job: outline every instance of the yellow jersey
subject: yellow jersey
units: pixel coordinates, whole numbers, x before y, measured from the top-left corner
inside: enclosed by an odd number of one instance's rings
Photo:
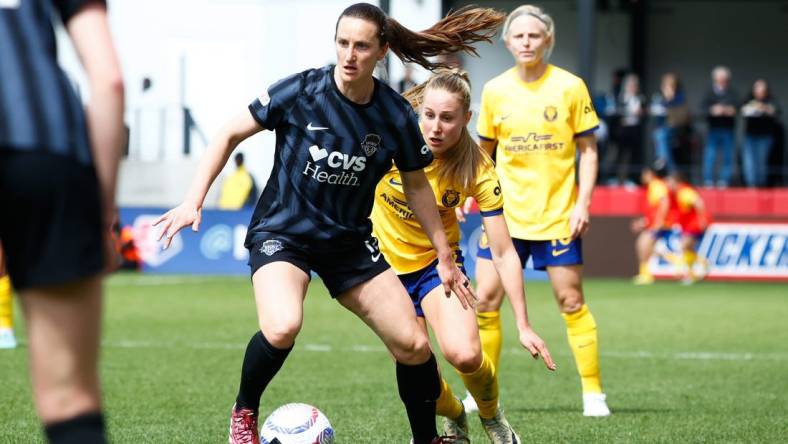
[[[503,191],[505,216],[512,237],[529,240],[552,240],[570,237],[569,219],[577,198],[575,182],[576,137],[591,133],[600,124],[583,79],[553,65],[549,65],[542,77],[533,83],[520,80],[516,66],[485,83],[477,126],[479,136],[484,139],[497,141],[496,152],[496,167]]]
[[[376,186],[374,206],[371,215],[374,236],[379,240],[380,250],[397,274],[405,274],[423,269],[437,259],[437,253],[408,205],[402,186],[400,173],[396,166],[392,167]],[[483,216],[490,216],[502,213],[503,200],[500,185],[493,165],[485,161],[477,175],[476,184],[468,193],[456,190],[454,185],[443,182],[439,184],[437,168],[441,160],[437,158],[424,170],[434,194],[443,226],[451,246],[456,249],[460,240],[460,229],[455,213],[455,208],[463,204],[468,195],[476,199]]]

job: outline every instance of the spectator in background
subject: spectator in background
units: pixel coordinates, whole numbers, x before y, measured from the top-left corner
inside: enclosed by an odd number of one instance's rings
[[[413,70],[411,65],[405,63],[404,68],[404,77],[398,82],[397,87],[398,92],[402,93],[418,85],[413,78]]]
[[[663,75],[660,84],[660,91],[652,96],[650,111],[655,120],[653,134],[655,157],[655,163],[663,164],[668,172],[676,171],[676,164],[674,150],[677,144],[679,133],[686,130],[690,124],[690,116],[685,94],[679,78],[675,73],[670,72]]]
[[[730,185],[733,169],[734,141],[735,120],[739,103],[737,96],[730,86],[731,73],[727,67],[719,66],[712,71],[712,88],[705,96],[702,103],[702,112],[707,116],[708,130],[703,165],[703,181],[705,186],[713,186],[726,187]],[[714,171],[718,155],[722,156],[722,163],[715,183],[714,179]]]
[[[627,73],[626,69],[618,68],[611,73],[611,88],[609,92],[598,96],[594,100],[594,107],[599,113],[601,119],[598,131],[602,130],[602,134],[596,134],[597,139],[600,163],[599,179],[612,184],[617,184],[617,169],[616,165],[620,150],[618,143],[619,130],[620,126],[620,118],[618,106],[618,99],[622,89],[623,79]],[[612,152],[616,153],[615,158],[608,159],[609,148],[615,148]]]
[[[642,167],[643,137],[643,118],[645,114],[645,97],[640,93],[639,77],[635,74],[629,74],[624,77],[623,84],[617,103],[617,113],[620,117],[618,136],[618,148],[614,164],[618,169],[618,177],[622,177],[625,184],[634,186],[638,178],[638,173]]]
[[[759,79],[754,82],[752,89],[741,110],[745,124],[745,135],[742,155],[744,179],[747,186],[752,187],[766,186],[767,174],[767,161],[774,142],[774,136],[776,125],[776,120],[781,111],[778,104],[771,95],[768,83],[763,79]]]
[[[234,159],[237,169],[223,182],[219,203],[219,208],[225,210],[237,210],[246,207],[254,206],[257,199],[257,194],[255,181],[244,165],[244,154],[239,152],[235,155]]]

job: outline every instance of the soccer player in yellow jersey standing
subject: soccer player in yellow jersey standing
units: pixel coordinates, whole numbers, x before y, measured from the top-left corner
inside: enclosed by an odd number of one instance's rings
[[[523,265],[532,256],[536,270],[546,270],[567,328],[568,339],[581,377],[585,417],[610,415],[601,386],[596,322],[585,302],[582,287],[582,236],[589,228],[589,207],[598,167],[597,145],[593,132],[598,127],[598,119],[583,79],[547,62],[555,42],[554,21],[538,7],[524,4],[509,14],[503,28],[503,40],[515,59],[515,66],[488,82],[484,87],[478,125],[481,146],[496,157],[496,167],[503,191],[505,219]],[[501,332],[499,312],[504,290],[487,248],[480,248],[476,271],[479,300],[477,314],[483,348],[497,367],[501,346]],[[580,154],[579,169],[579,187],[575,187],[575,163],[578,150]]]
[[[466,127],[470,117],[470,85],[465,72],[454,70],[440,70],[425,83],[404,94],[419,112],[421,130],[427,144],[422,149],[431,149],[435,160],[424,170],[435,196],[446,236],[455,252],[455,260],[462,269],[462,255],[459,248],[460,230],[454,209],[463,203],[466,196],[472,196],[479,202],[485,227],[489,236],[495,268],[503,278],[503,285],[511,295],[521,344],[535,356],[541,354],[549,370],[555,368],[546,346],[531,328],[527,316],[520,260],[513,245],[503,216],[501,191],[492,161],[470,136]],[[488,436],[493,444],[518,444],[520,439],[506,420],[498,404],[498,378],[491,360],[482,350],[474,312],[446,297],[437,273],[437,253],[409,206],[398,168],[393,166],[377,185],[371,218],[380,249],[408,291],[425,332],[427,322],[432,327],[442,352],[455,369],[478,404],[481,421]],[[467,420],[463,405],[453,394],[446,381],[442,380],[436,413],[445,417],[444,434],[454,436],[457,443],[469,443]]]

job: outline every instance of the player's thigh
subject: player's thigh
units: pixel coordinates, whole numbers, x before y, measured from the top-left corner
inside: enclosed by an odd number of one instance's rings
[[[285,261],[279,261],[266,264],[257,269],[252,277],[259,326],[263,334],[272,345],[281,348],[286,348],[291,346],[301,327],[303,320],[303,304],[310,278],[306,272],[297,266]]]
[[[102,306],[101,276],[95,276],[65,284],[53,286],[26,288],[19,293],[27,328],[31,376],[34,396],[39,413],[45,422],[57,421],[100,408],[97,366],[99,347]]]
[[[443,288],[439,286],[430,291],[421,303],[424,314],[435,335],[441,351],[447,360],[456,368],[465,373],[473,372],[481,366],[482,357],[481,344],[475,311],[471,309],[463,309],[458,299],[454,296],[447,298],[443,292]]]
[[[477,257],[476,264],[476,282],[477,304],[476,309],[480,312],[487,312],[499,310],[503,300],[504,294],[504,290],[500,278],[492,260]]]
[[[396,274],[390,268],[359,284],[341,293],[337,299],[341,304],[359,317],[379,336],[386,346],[398,361],[407,364],[417,364],[426,361],[429,355],[429,345],[426,333],[420,327],[413,304],[405,289]]]
[[[564,266],[548,266],[547,271],[556,300],[562,312],[567,313],[573,313],[580,309],[585,302],[582,289],[582,265],[566,265]]]

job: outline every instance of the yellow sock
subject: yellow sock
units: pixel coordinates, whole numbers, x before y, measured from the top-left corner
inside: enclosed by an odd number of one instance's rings
[[[443,378],[441,378],[441,392],[436,404],[436,415],[443,416],[452,419],[458,418],[463,413],[463,405],[456,397],[453,393],[451,388]]]
[[[688,268],[691,271],[694,264],[696,260],[697,256],[696,252],[691,250],[689,251],[684,251],[683,255],[683,259],[684,263]]]
[[[500,314],[497,310],[492,312],[481,312],[477,313],[477,321],[479,328],[479,332],[483,351],[491,360],[494,368],[499,368],[499,363],[502,341],[502,335],[500,319]]]
[[[650,276],[651,274],[649,270],[648,262],[644,262],[639,265],[639,275],[644,276]]]
[[[602,393],[599,365],[597,330],[596,324],[593,316],[585,303],[579,311],[570,314],[562,313],[567,326],[568,341],[572,350],[581,380],[583,393]]]
[[[499,393],[498,382],[495,368],[491,360],[486,353],[483,352],[483,359],[480,368],[471,373],[464,373],[458,372],[466,387],[473,397],[477,404],[480,416],[485,419],[493,418],[497,412]]]
[[[12,300],[12,296],[11,285],[9,276],[0,277],[0,328],[9,329],[13,327]]]

